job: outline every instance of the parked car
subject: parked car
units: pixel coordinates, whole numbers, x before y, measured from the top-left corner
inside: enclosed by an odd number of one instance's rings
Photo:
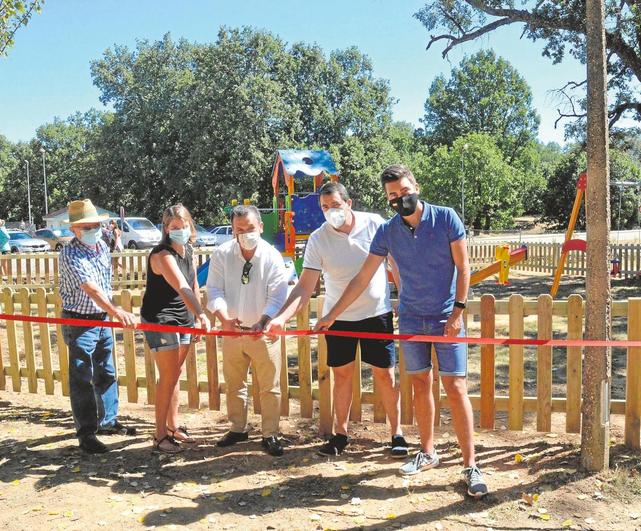
[[[217,240],[216,236],[207,231],[203,226],[197,224],[195,225],[196,231],[196,236],[195,247],[206,247],[213,246],[217,245]]]
[[[51,248],[57,251],[61,250],[63,246],[73,239],[74,235],[68,228],[59,228],[55,229],[46,228],[35,231],[33,235],[47,242]]]
[[[120,218],[116,219],[119,228],[123,231],[121,237],[123,245],[130,249],[140,249],[153,247],[159,243],[162,236],[161,231],[156,228],[151,221],[143,217],[124,217],[124,227]]]
[[[45,241],[41,239],[32,237],[27,233],[23,231],[13,230],[8,231],[10,239],[9,242],[11,248],[11,252],[16,253],[43,252],[50,251],[51,249],[50,245]]]
[[[215,245],[220,245],[225,242],[233,239],[232,230],[231,225],[223,225],[215,228],[212,232],[212,234],[215,238]]]

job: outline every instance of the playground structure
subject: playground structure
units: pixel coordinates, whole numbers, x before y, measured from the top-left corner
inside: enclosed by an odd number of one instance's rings
[[[555,298],[558,291],[565,262],[570,251],[575,251],[586,252],[587,248],[586,241],[581,239],[572,239],[573,232],[578,219],[584,195],[587,188],[587,172],[582,172],[579,177],[576,186],[576,194],[570,219],[564,242],[562,246],[560,258],[555,270],[554,278],[550,294]],[[634,181],[613,181],[610,185],[619,188],[619,193],[617,221],[617,248],[619,243],[621,227],[622,195],[623,189],[631,187],[638,189],[641,187],[641,183]],[[618,255],[614,255],[611,261],[612,267],[610,272],[612,276],[620,277],[622,273],[621,266],[622,261],[619,249]]]
[[[264,226],[264,238],[275,246],[285,256],[289,256],[295,260],[296,243],[307,240],[312,232],[321,226],[325,219],[318,200],[318,190],[326,179],[334,182],[339,180],[337,170],[330,153],[323,150],[277,150],[271,181],[273,190],[272,209],[261,209]]]
[[[326,150],[277,150],[271,176],[271,182],[273,191],[272,208],[259,208],[263,223],[263,238],[274,246],[285,256],[292,257],[298,276],[302,270],[302,257],[296,257],[296,244],[307,240],[312,232],[321,226],[325,219],[319,204],[318,191],[326,179],[333,182],[338,181],[338,172],[331,156]],[[198,268],[198,281],[200,286],[206,284],[208,261]],[[233,200],[232,207],[239,201]],[[250,204],[247,199],[244,204]]]
[[[508,284],[509,270],[511,266],[527,259],[528,253],[528,249],[526,245],[510,251],[508,245],[501,245],[496,247],[495,253],[496,261],[489,265],[479,270],[472,272],[470,279],[470,286],[475,285],[493,275],[498,275],[498,284],[504,285]]]

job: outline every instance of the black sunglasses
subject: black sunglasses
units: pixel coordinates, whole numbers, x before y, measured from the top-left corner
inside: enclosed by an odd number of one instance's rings
[[[241,283],[244,285],[248,284],[249,280],[249,274],[252,267],[252,263],[250,261],[246,261],[243,267],[241,278]]]

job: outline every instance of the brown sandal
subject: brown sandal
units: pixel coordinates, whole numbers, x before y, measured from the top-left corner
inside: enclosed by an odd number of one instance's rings
[[[154,437],[153,451],[166,454],[176,454],[182,452],[183,450],[178,442],[170,435],[167,435],[158,440]]]
[[[184,443],[185,444],[195,444],[196,440],[188,434],[188,430],[186,426],[179,426],[174,430],[167,427],[167,431],[178,444]],[[178,434],[178,437],[175,435]]]

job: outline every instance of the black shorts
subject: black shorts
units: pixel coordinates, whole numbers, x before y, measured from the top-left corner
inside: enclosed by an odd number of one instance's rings
[[[357,347],[360,340],[361,354],[361,360],[373,366],[381,368],[390,368],[395,366],[396,360],[396,352],[394,340],[361,339],[350,337],[326,335],[328,358],[328,366],[333,367],[343,366],[355,360]],[[393,333],[393,313],[389,312],[378,316],[357,321],[336,320],[329,330],[359,332]]]

